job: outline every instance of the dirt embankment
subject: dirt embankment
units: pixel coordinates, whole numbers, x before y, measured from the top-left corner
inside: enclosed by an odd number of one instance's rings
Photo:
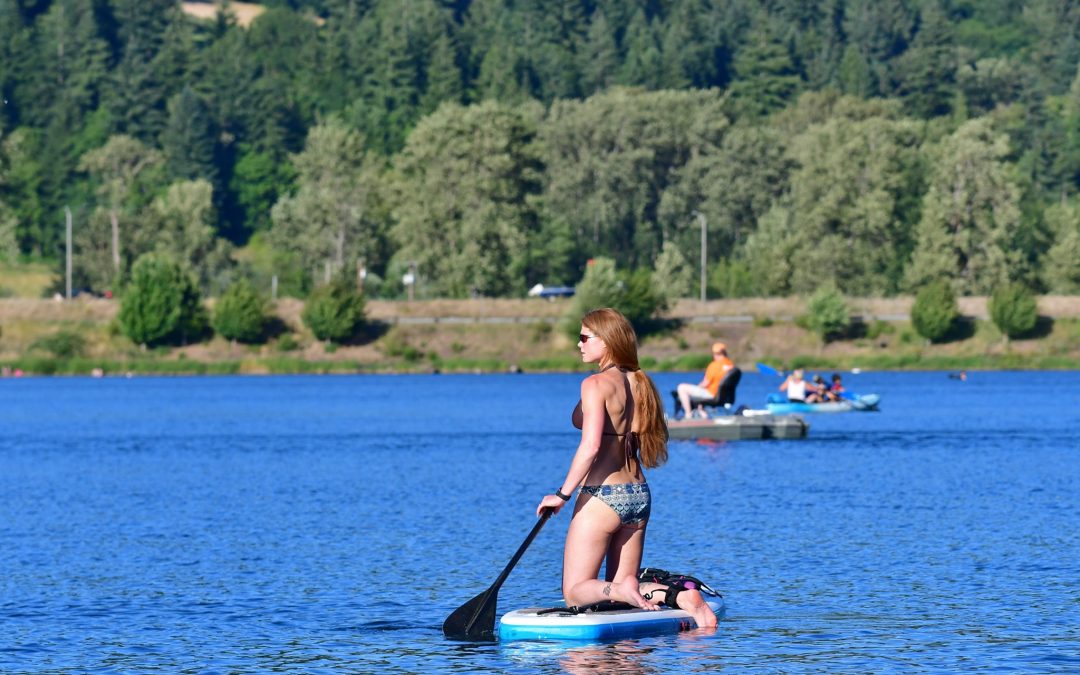
[[[851,315],[861,317],[863,330],[845,339],[825,343],[797,325],[796,318],[805,312],[804,298],[679,301],[667,315],[678,320],[670,329],[645,337],[641,346],[642,356],[665,368],[695,369],[695,358],[708,354],[710,343],[723,340],[738,365],[752,368],[755,361],[768,360],[789,364],[798,360],[850,366],[925,368],[1026,367],[1080,368],[1080,297],[1040,296],[1040,329],[1026,339],[1006,342],[986,318],[986,298],[961,298],[961,312],[974,320],[967,333],[945,343],[930,345],[913,333],[908,320],[911,298],[848,299]],[[329,346],[315,339],[301,321],[302,301],[284,298],[275,304],[274,313],[279,320],[279,334],[264,345],[237,345],[216,337],[203,343],[152,353],[152,359],[217,364],[234,363],[240,372],[266,372],[270,361],[286,359],[332,364],[345,369],[418,370],[496,370],[520,364],[539,369],[574,367],[574,340],[561,332],[556,324],[569,306],[565,300],[499,299],[404,301],[369,301],[365,307],[376,328],[357,344]],[[15,364],[22,358],[48,356],[47,337],[63,332],[78,333],[84,340],[83,357],[117,364],[148,357],[116,331],[117,300],[82,298],[70,301],[2,297],[0,301],[0,362]]]

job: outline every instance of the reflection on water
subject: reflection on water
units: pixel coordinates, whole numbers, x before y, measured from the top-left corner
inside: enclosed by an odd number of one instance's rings
[[[470,673],[685,672],[726,668],[744,672],[953,672],[993,666],[1020,672],[1080,672],[1080,527],[1080,412],[1080,377],[1075,373],[975,373],[962,382],[938,373],[871,373],[844,378],[853,390],[882,393],[882,413],[814,416],[808,439],[782,442],[672,443],[669,463],[649,475],[655,501],[644,563],[700,577],[725,596],[726,612],[714,634],[693,632],[597,644],[526,642],[471,645],[446,641],[440,630],[446,615],[491,584],[534,523],[535,501],[562,477],[578,439],[568,420],[581,375],[6,379],[0,391],[0,672],[453,672]],[[558,603],[562,543],[568,519],[559,515],[543,528],[499,593],[499,610]],[[741,402],[761,401],[777,382],[750,372],[739,387]],[[656,376],[662,392],[687,377],[679,373]]]

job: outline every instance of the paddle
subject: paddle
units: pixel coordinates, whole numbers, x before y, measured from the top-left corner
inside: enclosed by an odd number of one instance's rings
[[[781,376],[784,374],[780,371],[766,364],[758,362],[756,366],[759,372],[768,375],[772,375]]]
[[[453,639],[480,641],[494,641],[494,626],[498,591],[512,570],[552,513],[552,509],[545,509],[538,521],[502,572],[490,587],[454,611],[445,621],[443,627],[444,635]]]

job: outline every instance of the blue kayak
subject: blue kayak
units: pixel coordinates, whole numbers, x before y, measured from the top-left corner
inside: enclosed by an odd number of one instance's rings
[[[554,608],[532,608],[515,610],[503,615],[499,623],[498,634],[501,640],[543,639],[564,640],[607,640],[679,632],[696,628],[696,621],[685,610],[664,608],[654,611],[636,608],[593,611],[576,614]],[[715,614],[720,615],[724,608],[722,597],[706,601]]]
[[[788,401],[782,394],[770,394],[767,399],[766,406],[770,413],[775,414],[831,413],[858,411],[872,411],[876,410],[881,397],[877,394],[853,395],[840,401],[817,403],[809,403]]]

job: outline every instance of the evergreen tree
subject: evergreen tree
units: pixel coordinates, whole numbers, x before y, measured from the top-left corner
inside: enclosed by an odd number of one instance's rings
[[[581,91],[586,96],[606,89],[615,82],[620,61],[618,50],[614,34],[602,10],[598,9],[592,15],[586,35],[582,38],[582,42],[577,51],[580,62],[579,71],[581,75]]]
[[[313,333],[317,339],[329,342],[339,342],[346,341],[355,336],[364,323],[364,299],[353,287],[339,278],[316,289],[307,300],[301,315],[303,322]]]
[[[877,96],[892,94],[892,75],[893,61],[906,51],[914,33],[916,22],[916,12],[910,0],[849,0],[845,9],[842,28],[848,39],[848,44],[855,47],[867,65],[872,76],[872,84],[869,94]]]
[[[665,86],[665,70],[663,58],[655,27],[649,20],[643,10],[639,10],[634,16],[627,29],[624,40],[625,54],[618,82],[625,85],[644,87],[648,89],[659,89]]]
[[[21,113],[42,133],[33,137],[35,166],[40,173],[30,181],[39,192],[42,212],[20,224],[22,241],[39,254],[51,256],[60,249],[60,230],[47,215],[61,213],[63,206],[75,196],[75,169],[80,153],[86,150],[88,129],[93,123],[92,112],[98,104],[100,92],[107,75],[107,46],[101,38],[93,3],[88,0],[64,0],[54,3],[36,22],[37,38],[35,65],[27,79],[27,88],[19,92]]]
[[[737,78],[733,83],[730,90],[739,112],[752,118],[764,116],[782,108],[795,97],[800,85],[800,80],[786,47],[775,39],[767,29],[758,29],[751,37],[748,43],[737,54],[734,65]]]
[[[264,330],[267,320],[265,303],[255,292],[246,280],[242,279],[230,285],[227,291],[218,300],[214,307],[212,323],[215,332],[226,339],[248,344],[260,342],[264,337]]]
[[[919,28],[910,47],[898,61],[896,71],[898,93],[904,98],[907,106],[919,116],[925,118],[949,114],[955,93],[955,76],[957,64],[951,26],[940,7],[932,1],[921,11]]]
[[[424,90],[420,103],[420,109],[423,114],[430,114],[443,102],[463,103],[464,86],[457,48],[451,36],[444,32],[436,37],[432,43],[424,67]]]
[[[114,0],[111,4],[120,51],[118,64],[112,72],[112,85],[108,101],[113,123],[113,130],[147,142],[155,141],[165,126],[170,67],[160,59],[170,26],[183,21],[177,4],[171,0]]]
[[[1038,318],[1038,312],[1036,300],[1030,290],[1020,284],[1014,283],[1008,283],[995,288],[988,301],[987,308],[993,322],[1007,339],[1020,337],[1030,332],[1036,325]]]
[[[849,44],[845,49],[838,73],[839,87],[844,93],[861,98],[869,98],[874,86],[871,71],[864,57],[856,46]]]
[[[185,86],[182,91],[169,101],[169,117],[161,138],[161,146],[165,155],[167,175],[172,179],[206,179],[212,185],[216,185],[218,173],[215,158],[214,135],[207,106],[191,87]]]
[[[960,316],[955,293],[948,281],[939,279],[922,286],[916,294],[911,313],[912,326],[918,334],[931,342],[940,342],[946,338]]]
[[[136,344],[148,346],[185,344],[190,340],[202,339],[207,326],[207,316],[195,284],[179,264],[165,256],[149,254],[139,258],[132,267],[132,278],[122,297],[118,320],[123,333]]]

